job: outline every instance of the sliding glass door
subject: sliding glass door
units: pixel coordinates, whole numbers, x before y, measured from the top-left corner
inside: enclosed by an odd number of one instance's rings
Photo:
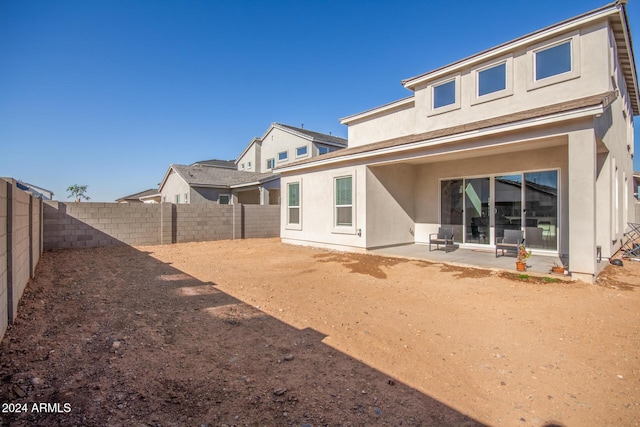
[[[558,170],[499,175],[494,177],[464,178],[440,181],[441,202],[440,207],[440,220],[442,226],[451,226],[454,230],[454,237],[457,242],[488,245],[495,243],[492,239],[504,237],[504,230],[525,230],[526,245],[531,248],[557,250],[558,244]]]
[[[454,234],[454,240],[458,242],[463,242],[463,213],[464,209],[463,200],[463,179],[456,180],[447,180],[441,182],[441,225],[447,227],[452,227]]]
[[[489,211],[490,189],[490,178],[486,178],[481,178],[465,179],[464,187],[465,199],[465,242],[469,243],[490,244],[490,224]]]
[[[504,237],[504,230],[520,230],[522,219],[522,174],[513,175],[497,176],[494,181],[495,195],[495,234],[496,238],[500,238]]]
[[[558,171],[543,171],[539,172],[524,173],[525,191],[525,237],[527,246],[532,248],[549,249],[557,250],[558,200]]]

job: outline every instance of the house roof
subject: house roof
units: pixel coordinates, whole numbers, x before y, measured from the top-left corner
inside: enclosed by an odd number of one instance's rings
[[[333,146],[341,148],[347,147],[347,139],[335,136],[330,134],[326,134],[292,126],[273,122],[269,127],[262,137],[254,137],[237,158],[235,162],[237,164],[242,157],[243,157],[253,144],[261,142],[272,129],[276,128],[297,136],[315,143],[319,143]]]
[[[638,90],[638,82],[630,30],[625,7],[627,0],[619,0],[602,7],[539,30],[460,60],[420,75],[403,80],[402,84],[411,91],[418,85],[459,69],[483,62],[523,46],[552,37],[561,32],[565,32],[593,21],[609,18],[616,42],[619,60],[626,82],[634,115],[640,114],[640,104]]]
[[[330,134],[326,134],[292,126],[278,123],[273,123],[271,127],[279,128],[302,137],[316,143],[325,143],[331,145],[335,145],[343,147],[347,147],[347,139],[335,136]]]
[[[260,173],[241,171],[224,167],[205,166],[197,164],[191,165],[186,165],[172,164],[169,168],[160,186],[162,188],[170,174],[171,170],[175,171],[186,183],[193,187],[229,188],[255,185],[267,182],[279,178],[279,175],[271,173]]]
[[[134,200],[139,201],[140,198],[143,197],[155,195],[159,193],[159,189],[149,189],[144,191],[136,193],[117,199],[116,200],[117,202],[121,202],[127,200]]]
[[[224,160],[213,159],[209,160],[204,160],[195,162],[190,166],[200,165],[207,166],[211,166],[223,168],[236,169],[235,161],[233,160]]]
[[[616,97],[616,91],[610,91],[602,94],[537,108],[479,121],[417,134],[407,135],[369,144],[344,149],[311,158],[301,160],[276,169],[280,171],[299,166],[321,162],[331,159],[340,159],[357,154],[366,153],[376,154],[376,151],[405,146],[415,143],[427,142],[434,139],[497,127],[558,114],[566,113],[576,110],[600,106],[605,109]]]

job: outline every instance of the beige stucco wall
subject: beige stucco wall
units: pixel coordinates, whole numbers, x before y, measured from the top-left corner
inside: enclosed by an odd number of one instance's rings
[[[263,168],[262,172],[267,172],[266,165],[267,159],[275,159],[275,163],[276,167],[282,166],[297,160],[308,158],[312,155],[312,143],[308,140],[273,127],[265,136],[263,140],[262,157],[262,162],[261,167]],[[296,148],[303,146],[307,146],[307,155],[300,157],[296,157]],[[278,161],[278,152],[287,151],[288,155],[287,161]]]
[[[420,133],[501,116],[593,95],[601,94],[612,89],[610,77],[612,67],[609,31],[606,21],[600,21],[582,29],[578,32],[569,32],[523,48],[519,48],[460,70],[456,70],[448,74],[439,75],[415,88],[415,107],[389,113],[385,112],[349,124],[349,147],[357,146],[414,133]],[[533,64],[532,50],[566,39],[575,36],[578,74],[564,81],[540,87],[535,87],[532,76]],[[484,102],[474,98],[476,89],[476,71],[488,65],[500,60],[507,60],[509,72],[507,78],[511,80],[511,94],[500,98]],[[431,110],[432,101],[431,96],[433,84],[451,79],[457,76],[460,90],[460,107],[443,113]]]
[[[178,194],[180,198],[179,201],[181,203],[185,203],[185,194],[189,194],[191,197],[191,190],[189,186],[172,168],[170,172],[165,182],[165,183],[160,192],[161,194],[161,201],[165,202],[174,203],[176,202],[176,197]]]
[[[286,242],[326,247],[365,248],[366,244],[364,236],[367,232],[364,228],[366,223],[366,186],[367,174],[365,165],[360,164],[350,166],[312,171],[301,176],[281,176],[281,238]],[[352,174],[354,187],[353,198],[354,207],[353,226],[348,231],[333,228],[334,209],[333,178]],[[300,227],[292,226],[287,224],[287,197],[287,185],[291,182],[300,182],[301,216],[301,222]],[[358,229],[362,231],[358,236]]]
[[[250,146],[246,152],[239,160],[237,163],[238,170],[241,170],[255,172],[262,172],[260,161],[261,148],[261,144],[255,140]],[[252,164],[249,166],[249,162]]]

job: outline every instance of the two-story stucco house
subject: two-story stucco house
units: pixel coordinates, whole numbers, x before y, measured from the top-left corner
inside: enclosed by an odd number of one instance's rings
[[[200,161],[189,165],[171,164],[159,186],[160,201],[181,204],[214,202],[221,204],[280,204],[280,176],[272,170],[277,166],[335,151],[347,147],[347,141],[343,138],[277,123],[272,123],[263,136],[254,138],[235,161],[215,160]]]
[[[347,139],[331,135],[312,131],[302,128],[276,123],[272,123],[262,137],[256,137],[246,147],[236,161],[238,170],[263,173],[270,172],[274,169],[299,160],[306,159],[338,150],[347,147]]]
[[[278,167],[283,192],[281,236],[284,242],[355,250],[413,243],[426,243],[439,226],[454,227],[456,243],[462,248],[491,248],[506,229],[523,229],[528,247],[536,253],[567,257],[572,277],[591,282],[597,273],[597,251],[606,259],[619,247],[627,222],[633,219],[633,117],[639,113],[638,84],[625,2],[619,1],[401,82],[413,95],[398,101],[341,119],[348,127],[348,149]]]

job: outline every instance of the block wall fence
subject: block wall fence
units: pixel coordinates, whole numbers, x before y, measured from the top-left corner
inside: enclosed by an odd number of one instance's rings
[[[252,205],[184,204],[161,203],[157,204],[129,203],[95,203],[91,202],[65,203],[54,201],[44,201],[44,249],[99,247],[127,244],[135,246],[232,239],[280,237],[280,205]]]
[[[9,324],[13,323],[17,314],[18,303],[25,289],[30,278],[34,276],[36,267],[43,249],[43,204],[42,200],[18,188],[15,181],[11,180],[0,179],[0,340],[4,334]]]

